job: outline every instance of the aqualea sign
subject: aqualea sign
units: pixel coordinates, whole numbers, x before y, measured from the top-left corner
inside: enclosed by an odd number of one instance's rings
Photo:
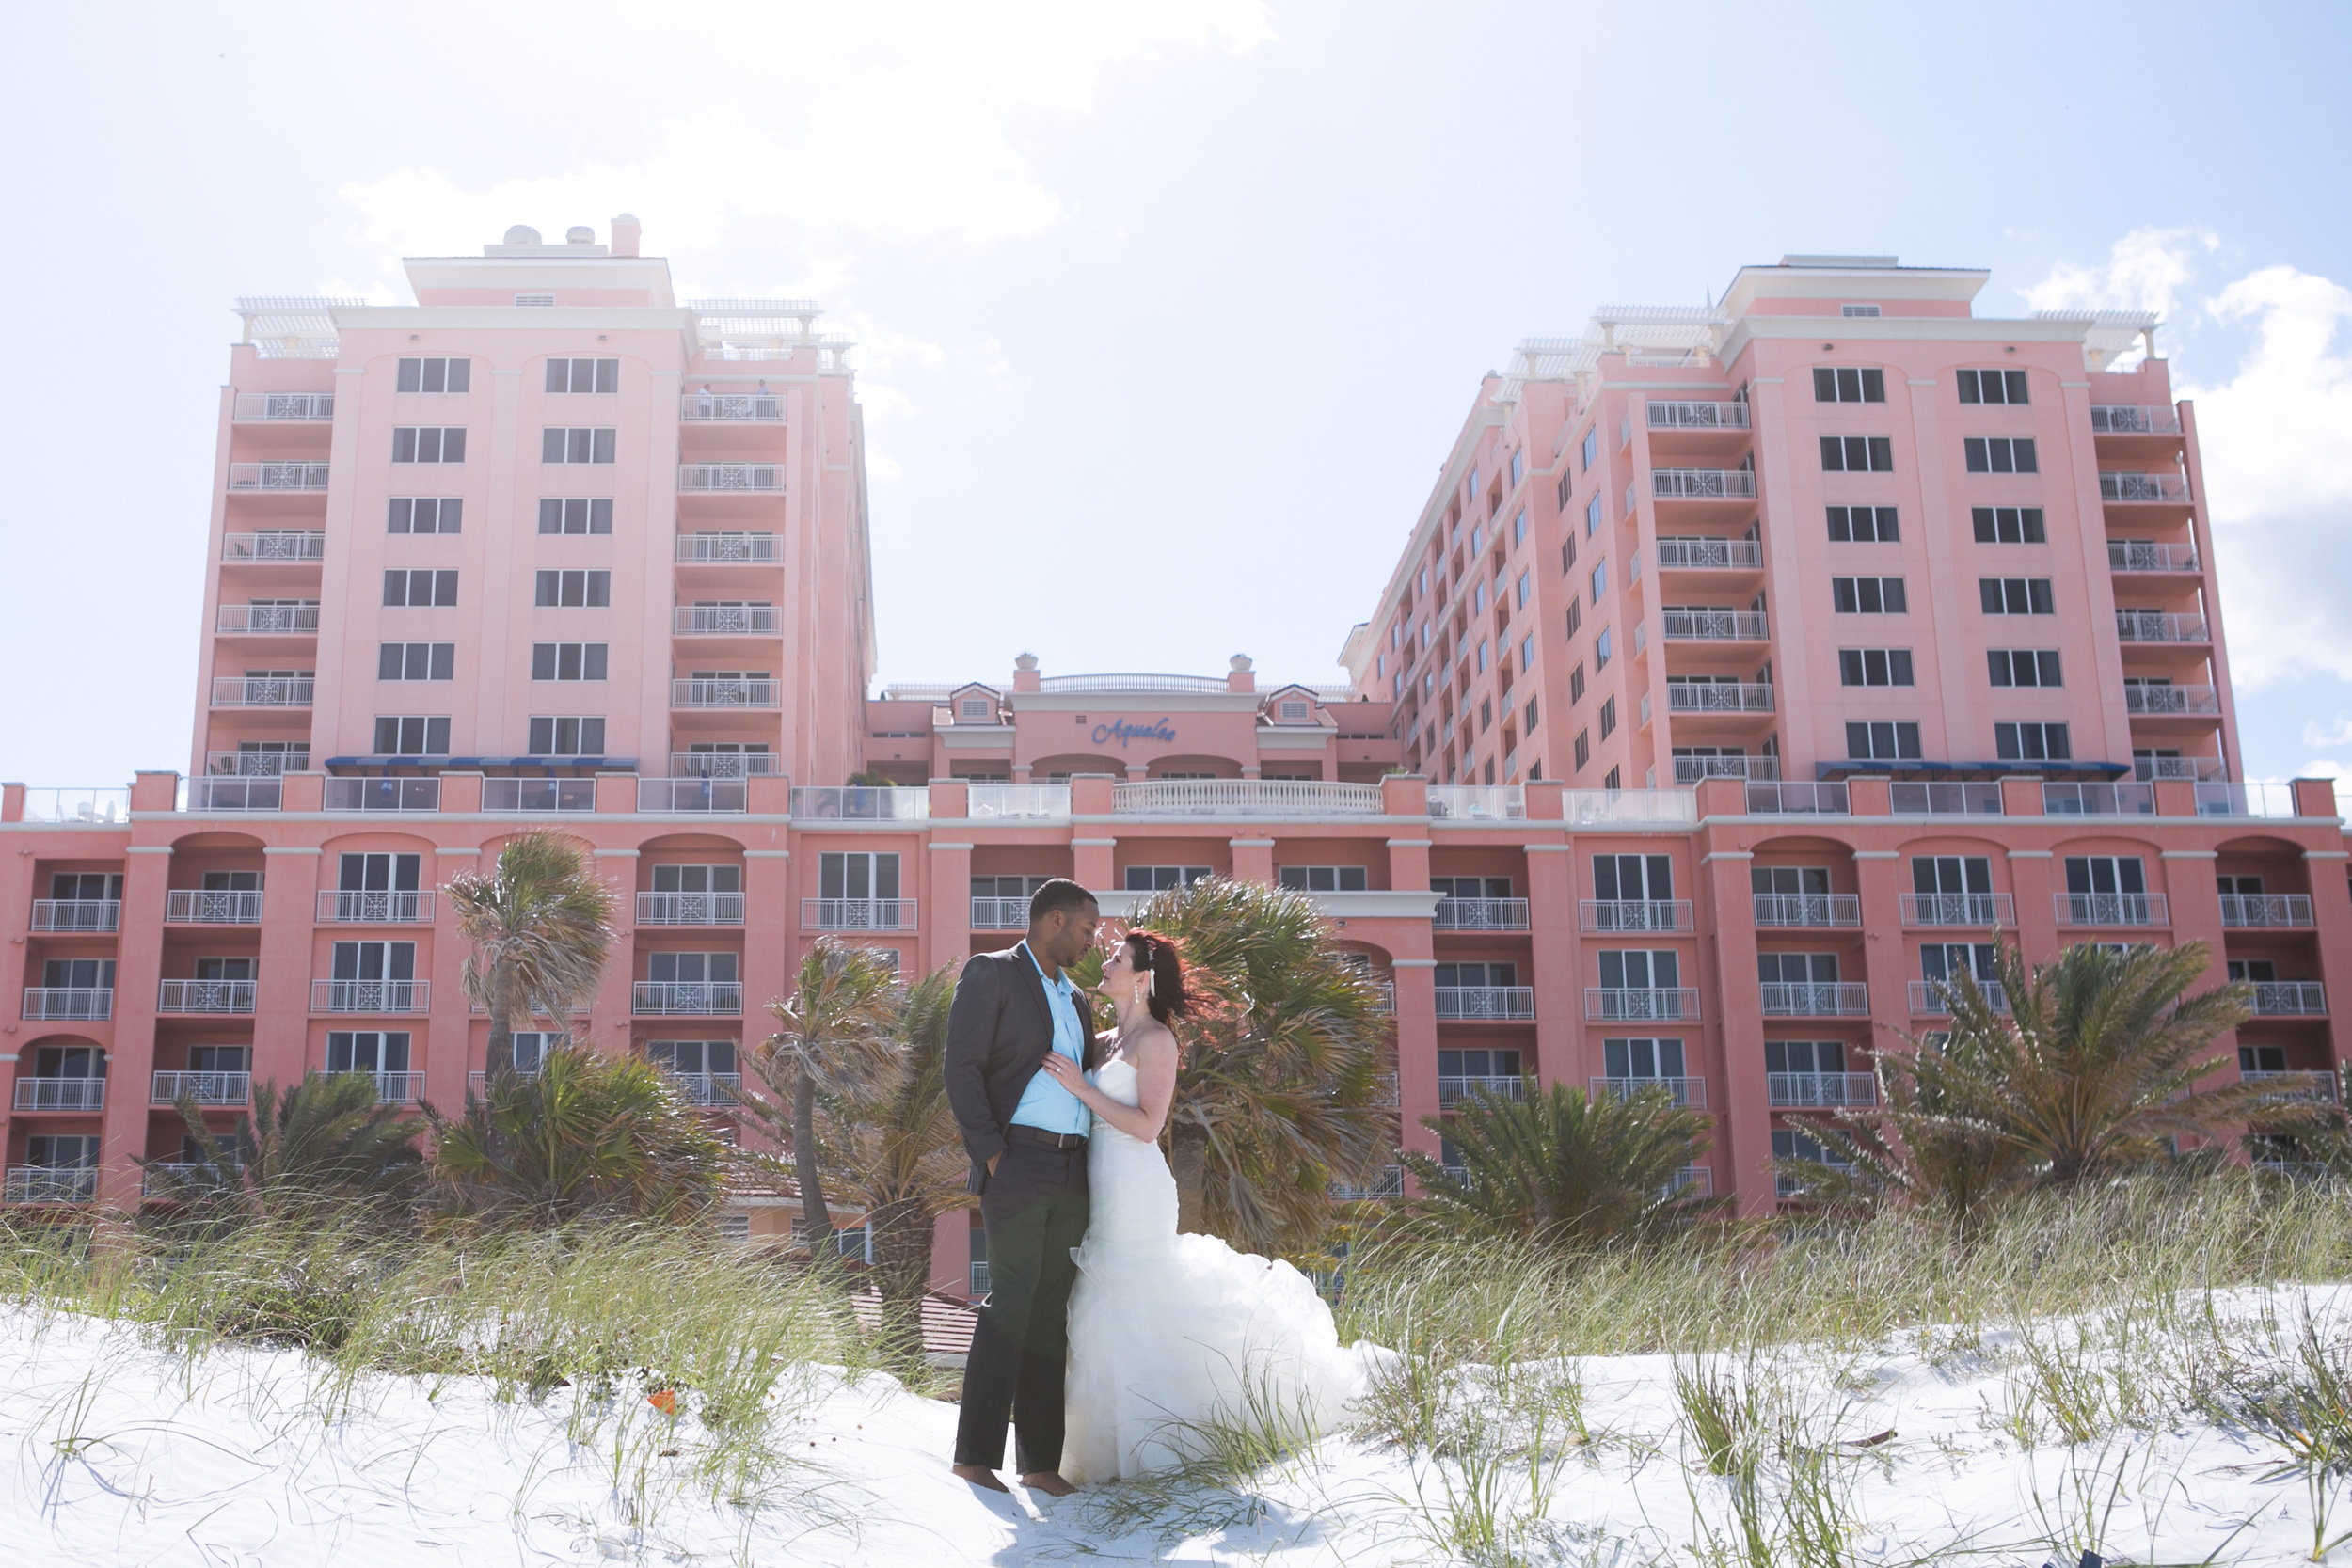
[[[1121,719],[1095,725],[1091,733],[1093,744],[1101,745],[1115,740],[1123,748],[1132,741],[1172,742],[1177,737],[1167,718],[1163,717],[1147,724],[1136,722]]]

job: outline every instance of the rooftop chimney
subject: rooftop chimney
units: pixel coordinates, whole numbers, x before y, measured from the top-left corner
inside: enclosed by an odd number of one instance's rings
[[[636,257],[640,255],[641,226],[633,214],[624,214],[614,217],[611,224],[610,252],[616,257]]]

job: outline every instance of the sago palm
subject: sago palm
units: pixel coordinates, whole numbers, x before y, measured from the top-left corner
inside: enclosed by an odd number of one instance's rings
[[[253,1085],[251,1104],[225,1140],[209,1130],[194,1099],[183,1098],[177,1105],[189,1142],[201,1157],[193,1171],[172,1172],[165,1162],[140,1161],[149,1170],[160,1172],[171,1195],[193,1202],[222,1204],[261,1214],[283,1214],[327,1203],[397,1198],[413,1190],[422,1170],[419,1122],[379,1100],[374,1076],[364,1072],[325,1076],[312,1071],[281,1091],[269,1080]]]
[[[494,1076],[512,1069],[512,1034],[532,1029],[534,1012],[548,1015],[559,1032],[569,1032],[573,1013],[591,1005],[616,938],[611,923],[613,891],[595,873],[592,861],[580,845],[552,832],[532,830],[505,843],[490,874],[460,873],[443,889],[456,916],[457,932],[471,947],[462,969],[462,984],[469,1000],[489,1015],[487,1066]]]
[[[821,937],[803,961],[791,996],[769,1004],[780,1029],[748,1055],[755,1073],[775,1098],[745,1097],[744,1111],[766,1128],[772,1141],[789,1148],[794,1179],[802,1195],[805,1233],[814,1252],[832,1235],[831,1216],[824,1195],[815,1111],[819,1094],[846,1094],[891,1069],[896,1050],[890,1034],[898,1007],[896,974],[878,950]]]

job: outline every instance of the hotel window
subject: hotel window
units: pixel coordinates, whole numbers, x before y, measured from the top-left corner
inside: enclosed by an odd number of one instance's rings
[[[450,752],[451,720],[446,717],[410,716],[377,716],[373,722],[373,750],[377,755],[446,755]]]
[[[618,391],[618,358],[550,358],[547,361],[545,389],[548,393],[610,393]]]
[[[1854,721],[1846,723],[1847,753],[1850,759],[1888,761],[1915,760],[1921,758],[1920,731],[1916,721]]]
[[[1601,524],[1603,505],[1601,496],[1597,492],[1588,503],[1586,511],[1586,530],[1588,537],[1597,534]]]
[[[1529,513],[1523,508],[1515,520],[1513,527],[1513,548],[1524,544],[1529,525]]]
[[[1823,436],[1819,438],[1823,470],[1829,472],[1892,472],[1894,467],[1891,451],[1891,438],[1883,436]]]
[[[365,980],[408,981],[415,978],[415,942],[336,942],[331,948],[331,978],[342,981]]]
[[[1893,543],[1899,539],[1898,512],[1896,507],[1832,506],[1827,508],[1828,536],[1832,542]]]
[[[617,430],[613,427],[548,427],[543,430],[542,462],[552,464],[612,464],[615,460]]]
[[[1129,865],[1123,869],[1123,890],[1133,892],[1157,892],[1190,886],[1212,876],[1212,868],[1207,866],[1161,865]]]
[[[1678,953],[1675,950],[1602,950],[1597,953],[1599,983],[1603,990],[1679,990]],[[1652,1016],[1680,1017],[1678,1000],[1664,1006]]]
[[[466,432],[465,427],[397,427],[393,430],[392,461],[396,463],[455,464],[465,462]]]
[[[1597,461],[1598,449],[1597,445],[1598,436],[1597,424],[1585,433],[1581,449],[1581,468],[1588,473]]]
[[[1613,766],[1604,777],[1602,783],[1602,788],[1607,791],[1615,791],[1621,789],[1621,768]]]
[[[1882,403],[1885,402],[1883,372],[1878,369],[1850,368],[1817,368],[1812,371],[1816,403]]]
[[[1522,571],[1518,578],[1515,592],[1515,608],[1525,609],[1532,594],[1532,572]]]
[[[2058,650],[2011,650],[1995,649],[1988,651],[1991,684],[1995,687],[2058,687],[2062,685],[2060,656]]]
[[[1994,726],[1996,757],[2001,760],[2049,761],[2072,760],[2067,724],[2060,722],[1996,722]]]
[[[1509,463],[1510,486],[1516,487],[1521,480],[1524,470],[1524,451],[1515,451],[1510,454]]]
[[[1531,735],[1534,729],[1537,726],[1538,716],[1537,699],[1531,696],[1524,710],[1523,724],[1524,730]]]
[[[1486,698],[1481,700],[1479,727],[1481,734],[1492,725],[1492,698]]]
[[[384,642],[379,644],[378,679],[388,681],[445,681],[453,679],[454,642]]]
[[[604,607],[610,604],[610,572],[606,570],[540,570],[535,573],[535,605],[539,607]]]
[[[348,1073],[377,1074],[405,1074],[410,1071],[411,1035],[407,1032],[332,1031],[327,1036],[326,1072],[330,1075]]]
[[[1473,585],[1471,599],[1471,609],[1473,615],[1483,613],[1486,607],[1486,586],[1483,582]]]
[[[2011,473],[2029,474],[2038,472],[2035,444],[2032,438],[1970,437],[1963,440],[1966,470],[1972,473]]]
[[[397,362],[395,389],[399,392],[442,392],[464,393],[469,390],[469,359],[463,357],[400,357]]]
[[[1573,705],[1581,701],[1585,692],[1585,678],[1582,663],[1580,661],[1572,668],[1568,683],[1571,705]]]
[[[1576,636],[1581,627],[1581,602],[1578,599],[1572,597],[1565,611],[1565,634],[1570,638]]]
[[[1475,656],[1476,671],[1482,674],[1487,667],[1489,655],[1489,642],[1483,639],[1476,646]]]
[[[1606,740],[1613,731],[1616,725],[1616,705],[1613,695],[1604,701],[1599,710],[1599,727],[1601,739]]]
[[[1596,673],[1605,668],[1613,656],[1611,628],[1604,627],[1597,635],[1594,645],[1594,662]]]
[[[2041,544],[2046,542],[2042,508],[1979,507],[1971,509],[1975,542],[1990,544]]]
[[[2069,856],[2063,861],[2068,893],[2074,895],[2143,895],[2147,891],[2143,861],[2140,857],[2093,856]]]
[[[1567,575],[1573,568],[1576,562],[1577,551],[1575,537],[1571,532],[1563,541],[1561,554],[1561,569],[1564,576]]]
[[[2019,370],[1977,370],[1963,369],[1957,372],[1959,399],[1962,404],[2025,404],[2028,400],[2026,372]]]
[[[1883,314],[1881,305],[1874,303],[1847,303],[1840,306],[1841,317],[1849,319],[1866,319],[1878,318]]]
[[[430,606],[449,607],[457,605],[457,572],[453,570],[395,570],[385,571],[382,603],[386,606],[425,607]]]
[[[1914,685],[1913,659],[1909,649],[1842,649],[1838,655],[1842,685],[1852,687],[1909,687]]]
[[[1590,747],[1589,731],[1580,731],[1573,744],[1574,769],[1580,770],[1590,762]]]
[[[1534,636],[1531,633],[1523,640],[1520,651],[1520,669],[1523,673],[1531,670],[1534,650]]]
[[[1597,607],[1600,603],[1607,588],[1607,571],[1606,561],[1602,560],[1592,570],[1590,580],[1592,602]]]
[[[1565,515],[1567,511],[1572,486],[1572,471],[1565,465],[1555,486],[1555,505],[1558,512]]]
[[[538,532],[544,535],[609,535],[612,531],[613,501],[609,499],[576,499],[544,498],[539,501]]]
[[[548,717],[530,718],[528,754],[534,756],[603,755],[605,748],[605,720],[600,717]]]
[[[1605,902],[1667,902],[1674,898],[1671,855],[1598,854],[1592,857],[1594,898]]]
[[[1284,889],[1310,892],[1362,892],[1368,889],[1366,867],[1317,865],[1282,867],[1278,870],[1278,884]]]
[[[390,500],[388,531],[392,534],[454,534],[460,531],[462,502],[458,498],[395,498]]]
[[[1903,578],[1898,577],[1838,577],[1832,579],[1834,610],[1838,613],[1907,613],[1907,600]]]
[[[1605,1077],[1613,1083],[1639,1084],[1662,1080],[1677,1081],[1686,1077],[1685,1042],[1682,1038],[1604,1038]],[[1679,1104],[1682,1097],[1678,1091],[1675,1098]]]
[[[2055,605],[2052,578],[1990,578],[1979,580],[1981,609],[1985,614],[2055,614]]]
[[[1279,704],[1279,721],[1285,723],[1302,723],[1311,721],[1311,705],[1304,699],[1286,699]]]
[[[1947,895],[1987,895],[1993,892],[1989,857],[1949,856],[1918,856],[1912,859],[1914,892],[1918,895],[1940,897]]]
[[[550,293],[518,293],[514,296],[514,306],[528,308],[551,308],[555,302],[554,295]]]
[[[608,644],[601,642],[543,642],[532,644],[532,680],[601,681],[607,678]]]

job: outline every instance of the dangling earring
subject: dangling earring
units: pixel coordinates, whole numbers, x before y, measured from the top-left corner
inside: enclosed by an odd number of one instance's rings
[[[1144,988],[1135,988],[1131,992],[1131,1004],[1141,1005],[1144,1001],[1146,992]]]
[[[1152,997],[1156,997],[1156,969],[1146,971],[1146,994]]]

